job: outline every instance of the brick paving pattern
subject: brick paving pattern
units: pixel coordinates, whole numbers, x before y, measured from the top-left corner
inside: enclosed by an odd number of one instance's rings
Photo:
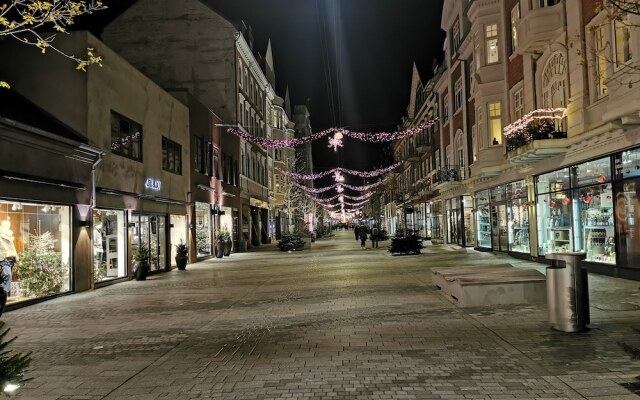
[[[640,373],[640,360],[633,360],[618,343],[640,346],[640,282],[590,275],[591,330],[576,335],[550,331],[546,307],[530,305],[461,309],[430,284],[431,266],[482,265],[511,262],[518,267],[544,269],[542,265],[450,246],[428,246],[420,256],[390,256],[383,241],[380,248],[362,250],[351,232],[339,232],[335,237],[315,242],[312,250],[283,254],[270,245],[257,251],[189,265],[186,270],[151,276],[146,282],[128,281],[90,292],[71,295],[11,312],[2,317],[17,338],[12,349],[34,352],[29,382],[14,398],[34,400],[161,399],[617,399],[640,399],[631,391]]]

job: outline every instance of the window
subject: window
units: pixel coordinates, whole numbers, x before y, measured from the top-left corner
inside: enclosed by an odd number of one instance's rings
[[[238,85],[243,88],[243,84],[242,80],[243,76],[242,70],[243,71],[241,60],[239,57],[237,61],[238,67],[238,77],[237,75]]]
[[[539,7],[546,7],[555,5],[559,3],[561,1],[559,0],[539,0]]]
[[[209,176],[213,175],[212,174],[212,143],[208,142],[206,146],[205,155],[205,169],[204,173]]]
[[[497,24],[493,24],[485,26],[486,60],[487,64],[499,63],[498,33],[498,29]]]
[[[615,66],[618,67],[627,62],[632,58],[631,47],[631,31],[629,22],[625,20],[615,20],[613,23],[613,28],[614,50],[615,48],[614,56]]]
[[[501,103],[499,102],[488,103],[489,128],[491,140],[491,145],[497,145],[502,143]]]
[[[138,161],[142,161],[142,126],[139,124],[123,116],[112,111],[111,114],[111,149],[112,153],[133,159]]]
[[[204,173],[204,140],[200,137],[196,136],[194,146],[195,146],[194,153],[194,157],[196,169],[199,172]]]
[[[442,109],[443,115],[443,123],[447,123],[449,118],[449,97],[447,93],[443,98],[443,105]]]
[[[453,53],[457,51],[461,43],[460,26],[459,20],[457,18],[452,28],[453,51]]]
[[[454,112],[461,108],[462,106],[463,101],[462,90],[462,78],[460,78],[455,82],[454,89]]]
[[[162,148],[163,166],[163,170],[171,172],[177,174],[181,174],[181,145],[168,139],[164,136],[162,139]]]
[[[607,43],[606,43],[604,27],[600,26],[594,28],[593,32],[594,36],[594,46],[596,61],[594,64],[595,70],[594,78],[596,86],[596,93],[597,97],[601,97],[607,94],[607,88],[605,82],[607,76],[606,69],[607,65],[606,50]]]
[[[213,148],[213,176],[214,178],[219,180],[220,179],[219,168],[219,151],[217,148]]]
[[[514,111],[513,116],[514,120],[517,120],[523,117],[523,89],[517,89],[513,94],[513,103]]]
[[[520,6],[518,2],[511,11],[511,53],[515,53],[516,49],[518,45],[518,41],[517,24],[520,19]]]

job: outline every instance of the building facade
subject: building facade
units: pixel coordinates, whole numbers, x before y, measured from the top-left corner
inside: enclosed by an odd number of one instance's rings
[[[422,120],[412,109],[425,109],[428,96],[435,92],[439,106],[439,137],[433,138],[433,146],[439,146],[425,171],[404,166],[404,174],[418,182],[424,181],[430,185],[426,195],[413,204],[414,210],[423,204],[431,222],[431,236],[436,240],[539,260],[551,252],[581,251],[586,253],[586,264],[590,270],[605,274],[640,279],[640,266],[632,261],[640,248],[636,198],[636,158],[640,141],[640,98],[636,86],[639,48],[637,15],[613,15],[605,8],[601,10],[590,0],[562,0],[527,2],[511,0],[446,0],[441,25],[447,36],[444,44],[445,56],[440,68],[428,82],[412,91],[406,126],[417,126]],[[409,165],[422,161],[416,142],[420,136],[396,144],[397,156]]]

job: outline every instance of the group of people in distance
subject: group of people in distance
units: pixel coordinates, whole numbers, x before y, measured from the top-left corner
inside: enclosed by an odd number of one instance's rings
[[[364,225],[354,226],[354,232],[356,240],[360,239],[361,248],[366,248],[366,241],[369,237],[372,243],[372,248],[378,248],[378,244],[380,237],[380,230],[376,224],[370,229]]]

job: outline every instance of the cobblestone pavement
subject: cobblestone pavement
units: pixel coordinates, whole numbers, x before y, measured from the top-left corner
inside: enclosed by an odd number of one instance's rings
[[[351,232],[338,232],[336,237],[317,241],[311,250],[283,254],[271,246],[252,252],[191,265],[185,270],[151,276],[146,282],[128,281],[90,292],[76,294],[13,311],[2,316],[18,338],[12,348],[33,353],[31,380],[15,398],[35,400],[152,399],[610,399],[640,399],[623,385],[639,383],[640,363],[623,351],[620,342],[640,347],[640,282],[591,275],[590,282],[592,329],[583,334],[562,334],[549,329],[546,306],[517,306],[462,309],[440,294],[430,281],[430,267],[512,262],[519,267],[545,269],[541,265],[449,246],[428,246],[420,256],[390,256],[383,241],[380,249],[361,249]]]

